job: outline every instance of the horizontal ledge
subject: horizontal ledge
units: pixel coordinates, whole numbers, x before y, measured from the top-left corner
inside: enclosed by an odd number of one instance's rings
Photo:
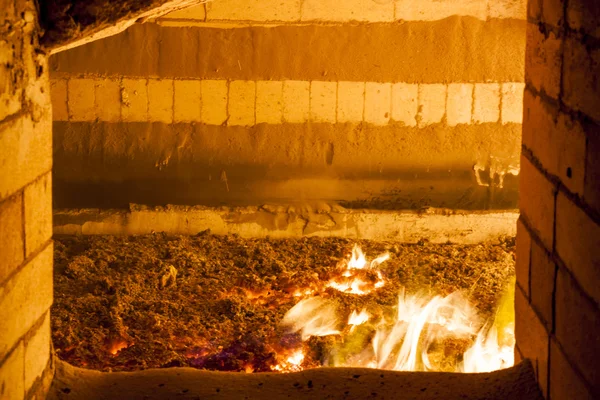
[[[358,368],[320,368],[285,374],[269,373],[249,374],[224,372],[202,371],[189,368],[152,369],[144,371],[103,373],[74,367],[58,360],[54,383],[48,398],[52,400],[64,398],[63,390],[68,387],[70,400],[92,400],[116,397],[122,398],[155,400],[179,398],[211,398],[215,396],[221,399],[263,399],[267,397],[272,400],[291,399],[340,398],[351,399],[382,398],[431,400],[440,398],[453,399],[483,399],[542,400],[536,383],[533,368],[529,360],[525,360],[514,367],[489,373],[469,374],[430,372],[405,372]]]
[[[327,237],[341,237],[376,240],[393,240],[409,243],[416,243],[422,240],[439,243],[475,244],[505,236],[516,236],[516,220],[519,215],[518,210],[500,211],[481,211],[471,212],[432,208],[416,211],[349,210],[334,204],[320,203],[293,205],[269,205],[258,207],[224,207],[182,206],[150,207],[131,205],[129,210],[70,209],[54,211],[54,234],[119,235],[148,234],[158,232],[173,234],[194,235],[207,230],[218,235],[237,234],[243,237],[258,237],[289,238],[310,236]]]

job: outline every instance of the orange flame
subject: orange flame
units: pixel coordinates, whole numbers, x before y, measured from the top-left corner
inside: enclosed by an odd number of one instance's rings
[[[129,343],[124,340],[120,339],[118,339],[110,342],[108,346],[108,352],[112,355],[116,355],[122,350],[129,347],[130,345]]]
[[[359,271],[366,270],[374,270],[380,264],[390,258],[388,253],[383,254],[368,263],[364,254],[358,245],[355,245],[352,250],[351,257],[347,263],[346,268],[342,275],[342,278],[335,278],[330,281],[327,286],[342,292],[359,295],[368,294],[374,290],[384,286],[385,282],[383,276],[379,270],[375,271],[377,278],[374,283],[369,282],[361,277]]]

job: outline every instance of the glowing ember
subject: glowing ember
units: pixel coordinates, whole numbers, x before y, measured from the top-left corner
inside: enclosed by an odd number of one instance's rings
[[[272,368],[274,371],[285,372],[294,372],[302,370],[301,365],[305,358],[304,353],[300,350],[295,352],[284,361],[280,363]]]
[[[375,268],[389,258],[389,253],[381,255],[368,263],[364,254],[356,244],[352,251],[351,257],[347,264],[345,269],[341,276],[333,279],[326,285],[342,292],[359,295],[367,294],[376,289],[384,286],[385,282],[383,276],[380,271]]]
[[[114,340],[109,343],[108,348],[109,353],[113,355],[116,355],[122,350],[129,347],[129,345],[126,341],[122,340]]]

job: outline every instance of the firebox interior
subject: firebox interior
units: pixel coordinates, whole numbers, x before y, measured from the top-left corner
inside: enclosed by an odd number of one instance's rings
[[[309,2],[297,8],[272,1],[243,7],[232,0],[223,0],[160,16],[134,25],[120,33],[54,54],[50,61],[54,115],[54,207],[56,240],[53,339],[58,357],[79,367],[108,371],[133,371],[159,367],[182,367],[235,372],[293,372],[316,367],[362,367],[407,371],[486,372],[514,365],[514,229],[522,106],[525,24],[520,9],[464,8],[465,14],[414,5],[405,9],[394,2],[370,3],[363,18],[336,16]]]
[[[14,399],[53,398],[352,398],[599,398],[600,310],[598,255],[600,225],[598,172],[598,31],[600,8],[593,1],[507,0],[293,0],[135,1],[7,1],[0,8],[0,277],[0,398]]]

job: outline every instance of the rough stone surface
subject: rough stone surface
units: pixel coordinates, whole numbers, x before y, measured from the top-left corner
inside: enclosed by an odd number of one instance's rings
[[[127,0],[115,2],[104,0],[95,0],[91,2],[83,0],[72,2],[65,0],[44,1],[40,5],[40,22],[44,30],[40,41],[46,48],[55,49],[80,41],[85,42],[85,37],[101,37],[118,32],[115,27],[123,29],[140,17],[147,17],[156,14],[160,15],[181,7],[193,4],[193,2],[184,0],[179,1],[159,0]]]
[[[301,123],[309,120],[309,116],[310,82],[304,81],[285,81],[283,84],[283,117],[285,122],[292,123]]]
[[[597,105],[600,104],[600,83],[597,78],[600,74],[600,49],[588,46],[575,38],[569,37],[564,43],[564,58],[562,86],[564,103],[575,110],[580,110],[597,121],[600,121],[600,111]]]
[[[174,122],[183,122],[200,121],[201,119],[202,102],[201,89],[201,81],[195,80],[173,80],[174,90],[174,103],[173,108]],[[215,121],[219,121],[222,122],[222,120],[215,118]],[[211,107],[208,103],[205,107],[209,108]]]
[[[467,124],[471,123],[473,104],[473,84],[449,84],[447,97],[446,112],[447,124],[450,126],[455,126],[459,124]]]
[[[415,84],[396,83],[392,85],[392,120],[399,122],[407,126],[413,127],[417,125],[416,117],[418,110],[418,95],[419,85]]]
[[[0,200],[13,194],[41,175],[49,171],[52,165],[52,145],[51,122],[47,118],[36,123],[29,117],[23,116],[0,124],[0,150],[0,173],[9,179],[0,179]]]
[[[498,122],[500,115],[500,88],[498,84],[491,83],[491,84],[475,84],[474,95],[473,118],[475,123],[494,122]]]
[[[145,79],[122,79],[121,96],[121,114],[123,121],[129,121],[133,122],[140,121],[147,121],[149,117],[148,110],[148,81]]]
[[[228,124],[233,126],[238,125],[244,126],[255,125],[255,117],[256,83],[251,81],[232,81],[229,86],[229,92],[228,111],[229,115]]]
[[[0,399],[17,399],[32,398],[35,385],[27,378],[24,343],[27,334],[51,304],[52,294],[52,252],[51,248],[44,254],[37,254],[30,248],[36,246],[41,234],[47,234],[47,241],[52,231],[49,186],[38,190],[37,184],[48,175],[52,164],[52,147],[50,94],[53,90],[57,98],[62,98],[62,104],[57,107],[57,115],[68,116],[67,105],[68,89],[65,81],[59,87],[51,88],[48,75],[47,54],[38,46],[39,27],[37,23],[37,3],[26,0],[0,0],[0,309]],[[45,398],[48,386],[35,392],[38,398]],[[32,350],[30,356],[43,358],[45,353]],[[32,202],[32,193],[42,197]],[[50,340],[46,336],[45,341],[49,350]],[[44,310],[40,310],[42,301]]]
[[[301,0],[276,1],[252,0],[221,0],[223,1],[210,2],[206,4],[207,12],[207,19],[212,20],[257,21],[299,21],[301,13]]]
[[[426,85],[419,85],[418,106],[419,113],[418,114],[418,122],[419,126],[433,124],[442,122],[445,112],[447,86],[440,84],[428,84]]]
[[[24,373],[24,350],[23,345],[20,341],[17,346],[3,363],[0,369],[0,396],[4,399],[19,400],[24,399],[25,394]]]
[[[597,354],[600,354],[600,343],[597,333],[600,329],[600,313],[596,304],[584,295],[576,282],[565,271],[559,271],[556,286],[556,331],[555,336],[568,358],[580,372],[591,387],[593,392],[597,394],[600,387],[600,370],[597,366]]]
[[[540,238],[547,249],[552,249],[554,241],[554,221],[555,199],[556,188],[543,174],[539,172],[533,164],[523,156],[521,162],[519,207],[522,213],[534,231]]]
[[[385,83],[379,83],[367,82],[365,86],[365,108],[364,115],[365,121],[377,125],[386,125],[390,119],[391,95],[391,84]]]
[[[588,250],[600,248],[600,225],[592,220],[588,215],[562,193],[559,193],[557,200],[556,229],[556,250],[558,254],[575,277],[587,294],[600,304],[600,260],[596,252]]]
[[[95,113],[98,119],[111,122],[118,122],[121,118],[121,95],[120,82],[113,80],[104,79],[95,81]],[[59,116],[54,116],[54,120],[60,120]],[[53,100],[53,111],[55,106]]]
[[[365,92],[365,83],[361,82],[347,82],[343,81],[338,83],[337,115],[337,122],[353,122],[362,121],[365,108],[364,100]]]
[[[536,387],[531,363],[526,361],[512,368],[485,374],[461,374],[397,372],[368,369],[322,368],[287,374],[242,374],[200,371],[189,368],[156,369],[131,373],[121,372],[109,374],[76,368],[60,362],[57,367],[57,375],[48,399],[97,400],[116,395],[134,400],[143,399],[153,400],[168,399],[178,396],[183,392],[187,395],[203,398],[215,396],[224,399],[264,399],[266,395],[271,399],[307,399],[335,397],[342,393],[346,399],[385,398],[431,400],[440,398],[473,400],[478,399],[501,400],[509,398],[515,400],[542,400],[541,395]],[[63,392],[66,387],[70,390],[68,396]]]
[[[530,359],[534,367],[538,384],[543,393],[547,394],[549,356],[548,352],[549,344],[549,335],[544,326],[519,288],[515,292],[515,337],[523,357]]]
[[[180,27],[164,27],[153,23],[136,24],[123,33],[53,55],[50,61],[51,70],[57,73],[114,76],[198,79],[260,80],[276,80],[431,83],[476,82],[522,82],[525,57],[525,22],[511,19],[495,19],[486,22],[457,16],[438,21],[422,22],[329,25],[315,24],[304,24],[300,26],[244,26],[231,29],[198,26]],[[143,52],[138,43],[144,43]]]
[[[52,233],[52,174],[49,172],[25,188],[24,193],[25,231],[25,242],[26,256],[28,257],[33,253],[37,251],[50,240]]]
[[[19,273],[13,277],[0,288],[0,330],[4,333],[0,338],[0,360],[4,357],[14,344],[18,342],[21,337],[26,334],[33,325],[49,308],[52,302],[52,245],[49,245],[26,265]]]
[[[524,83],[502,83],[502,102],[501,115],[502,123],[512,123],[510,122],[518,123],[522,122],[523,112]]]
[[[552,331],[554,317],[553,312],[553,297],[555,288],[556,270],[556,266],[545,249],[535,242],[532,242],[531,251],[530,277],[531,281],[530,285],[531,291],[531,304],[537,311],[540,316],[541,321],[545,326],[548,332]]]
[[[21,265],[24,258],[24,240],[23,233],[22,196],[20,193],[0,203],[0,285]]]
[[[53,119],[58,120],[68,120],[67,95],[67,80],[53,80],[51,84],[52,111]],[[119,101],[117,104],[121,103]]]
[[[500,236],[515,236],[515,222],[518,216],[516,212],[466,213],[444,214],[447,210],[430,210],[424,216],[414,212],[347,210],[335,205],[320,203],[289,206],[281,205],[275,206],[222,208],[170,206],[154,208],[132,205],[132,211],[109,210],[103,211],[90,209],[57,211],[55,215],[55,233],[72,235],[133,234],[147,234],[158,230],[174,234],[191,235],[209,229],[215,234],[223,235],[235,233],[243,237],[265,237],[294,238],[308,235],[325,237],[330,236],[352,237],[375,240],[396,240],[408,243],[416,243],[420,240],[426,239],[434,243],[447,243],[473,244],[496,239]],[[328,225],[322,224],[323,220],[336,222]]]
[[[337,82],[312,81],[310,87],[310,120],[316,122],[328,122],[332,123],[336,122],[337,86]]]
[[[126,207],[131,202],[152,205],[168,204],[209,205],[257,205],[294,199],[336,201],[349,208],[412,209],[431,206],[452,208],[460,210],[515,209],[517,180],[511,173],[504,177],[503,186],[492,193],[487,186],[480,186],[474,179],[473,165],[487,162],[491,156],[498,159],[497,170],[508,170],[511,165],[519,166],[520,124],[492,124],[447,126],[431,124],[425,128],[409,127],[393,124],[384,126],[319,123],[303,124],[260,124],[249,128],[201,124],[111,123],[87,123],[55,122],[54,200],[56,207]],[[227,174],[228,186],[220,180],[222,170]],[[81,142],[80,137],[88,137],[89,141]]]
[[[581,124],[567,115],[559,111],[555,105],[550,104],[527,90],[524,99],[524,113],[523,144],[532,151],[535,156],[549,173],[556,176],[574,193],[583,193],[584,187],[586,143],[586,135]]]
[[[574,399],[589,400],[596,399],[581,376],[573,367],[567,359],[564,353],[557,344],[556,340],[552,340],[550,350],[551,363],[550,378],[550,385],[549,396],[553,399]]]
[[[174,88],[173,86],[174,82],[170,80],[166,80],[148,79],[148,101],[149,99],[148,112],[149,116],[154,120],[165,123],[173,123],[173,118]]]
[[[561,54],[561,42],[552,31],[546,36],[542,33],[537,25],[529,23],[527,26],[527,41],[528,45],[526,49],[525,64],[527,73],[526,76],[526,83],[530,83],[533,87],[539,91],[543,91],[548,95],[555,99],[559,96],[561,78],[560,78],[562,61]]]
[[[516,265],[516,279],[517,283],[523,291],[526,298],[530,299],[530,271],[531,249],[531,237],[527,229],[522,220],[517,220]]]
[[[382,2],[375,2],[368,0],[352,0],[341,2],[334,0],[304,0],[302,3],[302,9],[301,13],[303,21],[310,20],[335,21],[345,22],[350,21],[382,21],[391,22],[394,18],[394,2],[390,1]]]
[[[73,78],[68,81],[68,94],[69,104],[68,102],[69,119],[75,121],[87,121],[95,119],[95,114],[96,110],[95,105],[95,98],[94,81],[86,79]]]
[[[51,356],[50,351],[51,344],[50,343],[50,317],[48,311],[42,321],[40,327],[35,327],[32,331],[28,333],[28,337],[25,342],[24,367],[25,372],[24,377],[25,387],[30,388],[34,386],[36,380],[40,378],[47,367]]]
[[[224,123],[227,119],[227,98],[229,89],[226,81],[220,81],[208,80],[201,82],[201,96],[203,104],[201,113],[202,121],[212,124],[219,125]]]
[[[283,111],[282,97],[283,95],[283,82],[279,81],[259,81],[256,85],[256,123],[267,123],[278,124],[282,123]]]

